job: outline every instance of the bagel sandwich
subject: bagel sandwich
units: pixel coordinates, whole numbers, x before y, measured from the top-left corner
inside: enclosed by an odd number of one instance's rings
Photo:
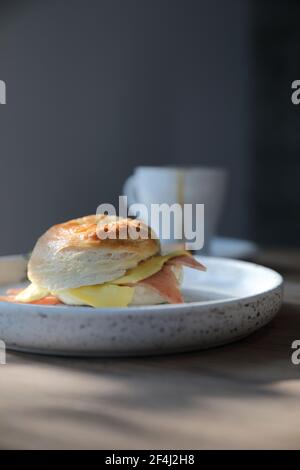
[[[54,226],[39,238],[32,252],[28,265],[29,287],[20,291],[9,291],[7,296],[0,299],[12,302],[51,305],[60,304],[96,307],[124,307],[136,305],[152,305],[164,303],[174,304],[184,302],[180,290],[183,266],[205,271],[205,267],[193,258],[189,252],[182,250],[162,255],[159,241],[151,229],[139,220],[123,218],[101,214],[88,216],[70,221]]]

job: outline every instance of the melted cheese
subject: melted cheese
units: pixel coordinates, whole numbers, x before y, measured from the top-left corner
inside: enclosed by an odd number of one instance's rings
[[[120,286],[108,284],[101,284],[103,285],[88,286],[55,292],[53,294],[63,302],[70,305],[88,305],[96,308],[103,307],[126,307],[131,303],[134,293],[134,288],[125,286]]]
[[[141,262],[138,266],[127,271],[125,275],[118,279],[110,282],[111,284],[122,285],[130,284],[134,284],[143,280],[155,274],[160,271],[165,263],[172,258],[185,255],[192,256],[187,251],[183,250],[181,251],[177,251],[164,256],[155,256],[151,258]]]
[[[27,288],[22,291],[17,295],[15,300],[18,302],[24,303],[28,303],[32,302],[37,301],[45,297],[49,294],[49,291],[34,284],[30,284]]]

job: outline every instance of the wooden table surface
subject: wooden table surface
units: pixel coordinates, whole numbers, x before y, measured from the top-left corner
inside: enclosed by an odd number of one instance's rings
[[[0,448],[43,449],[75,448],[86,449],[158,449],[269,448],[300,448],[300,367],[291,363],[291,342],[300,338],[300,252],[264,251],[256,261],[277,268],[285,277],[285,300],[282,310],[271,324],[243,341],[227,346],[201,352],[159,357],[123,359],[74,359],[54,358],[14,353],[7,353],[7,364],[0,367]]]

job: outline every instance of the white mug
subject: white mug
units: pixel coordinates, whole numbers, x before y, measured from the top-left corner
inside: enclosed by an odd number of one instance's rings
[[[202,252],[209,253],[209,248],[211,240],[215,233],[221,212],[225,194],[227,178],[227,172],[223,169],[218,168],[196,167],[154,167],[142,166],[135,169],[133,175],[128,178],[124,185],[123,193],[128,199],[128,206],[135,204],[143,204],[145,207],[145,213],[139,211],[138,217],[147,222],[146,217],[146,211],[148,215],[151,204],[161,204],[166,203],[170,205],[178,203],[182,206],[185,204],[204,204],[204,245]],[[169,241],[174,244],[174,238]],[[152,226],[155,231],[157,227]]]

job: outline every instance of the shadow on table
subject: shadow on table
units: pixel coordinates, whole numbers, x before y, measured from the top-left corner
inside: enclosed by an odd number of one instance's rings
[[[285,305],[273,322],[258,332],[243,340],[233,344],[209,350],[182,354],[134,358],[62,358],[13,353],[13,362],[26,363],[30,357],[30,364],[44,365],[76,372],[82,375],[82,380],[99,379],[99,399],[102,403],[107,399],[109,403],[121,404],[135,408],[182,408],[203,397],[250,396],[275,396],[286,392],[269,386],[277,382],[300,379],[300,366],[293,365],[291,361],[291,343],[296,339],[300,339],[300,306]],[[117,382],[120,386],[120,394],[116,390],[106,396],[100,386],[103,379]],[[97,400],[95,393],[92,400]],[[124,387],[128,392],[124,394]]]

